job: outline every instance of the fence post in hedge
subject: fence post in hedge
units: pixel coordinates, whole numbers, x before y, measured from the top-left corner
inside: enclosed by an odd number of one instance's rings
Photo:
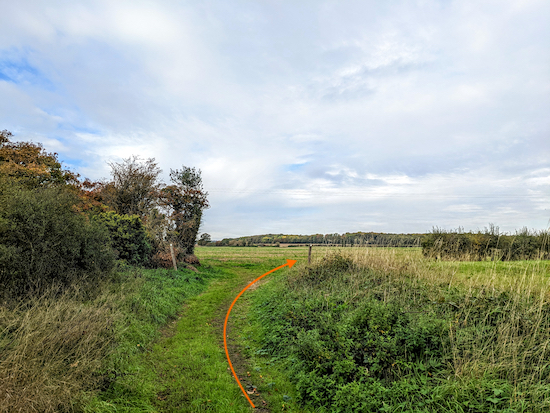
[[[177,267],[175,255],[172,243],[170,243],[170,248],[172,260],[174,268],[177,272]]]
[[[308,258],[308,265],[312,264],[311,263],[312,246],[312,244],[309,245]]]

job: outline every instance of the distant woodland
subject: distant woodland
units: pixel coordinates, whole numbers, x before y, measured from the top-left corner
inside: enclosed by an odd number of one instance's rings
[[[368,232],[359,232],[349,233],[341,234],[336,233],[328,234],[298,235],[273,234],[257,235],[234,238],[226,238],[220,241],[213,242],[209,245],[222,246],[271,246],[311,244],[316,245],[339,246],[367,246],[400,247],[420,247],[423,239],[427,234],[399,234]]]

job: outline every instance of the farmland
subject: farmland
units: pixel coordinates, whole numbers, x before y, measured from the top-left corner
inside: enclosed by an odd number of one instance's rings
[[[550,261],[443,261],[425,258],[420,248],[314,248],[311,266],[307,264],[308,248],[196,247],[196,253],[202,264],[198,270],[148,270],[121,266],[114,277],[103,282],[92,297],[73,289],[61,297],[53,297],[1,312],[3,357],[1,361],[4,394],[22,394],[40,411],[129,412],[243,412],[252,411],[229,372],[223,348],[223,319],[232,300],[249,282],[288,259],[299,260],[293,268],[275,271],[241,296],[230,317],[228,339],[232,361],[258,411],[321,412],[419,411],[432,412],[532,412],[549,410]],[[49,387],[51,398],[39,389]],[[72,386],[62,385],[70,377]],[[49,339],[53,346],[40,345]]]

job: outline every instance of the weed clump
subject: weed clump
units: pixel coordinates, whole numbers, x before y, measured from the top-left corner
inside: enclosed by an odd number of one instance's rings
[[[292,282],[301,284],[305,286],[310,285],[315,285],[335,277],[338,277],[354,268],[354,263],[352,259],[340,253],[334,253],[324,257],[318,262],[307,268],[302,272],[296,275]]]
[[[67,291],[63,295],[48,293],[31,299],[11,310],[0,306],[0,412],[30,411],[51,412],[67,412],[74,411],[82,400],[78,396],[97,387],[100,379],[95,373],[101,366],[113,342],[113,332],[116,315],[112,302],[96,300],[93,305],[87,305],[74,299]]]

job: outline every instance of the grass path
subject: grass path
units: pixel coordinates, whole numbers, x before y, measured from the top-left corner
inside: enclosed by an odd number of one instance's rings
[[[213,283],[206,292],[190,300],[181,313],[179,319],[163,331],[164,338],[157,342],[148,358],[149,363],[155,369],[158,379],[159,389],[155,404],[159,411],[168,412],[174,411],[189,412],[211,411],[240,412],[250,412],[247,401],[243,398],[239,389],[228,371],[223,349],[220,345],[221,331],[219,323],[220,313],[231,296],[235,285],[240,285],[245,277],[234,273],[227,273],[227,276]]]
[[[265,314],[262,310],[264,300],[268,299],[275,284],[269,285],[270,281],[303,270],[307,263],[307,248],[240,248],[206,247],[197,249],[196,254],[204,265],[200,270],[204,277],[195,277],[203,282],[202,294],[186,299],[176,319],[163,328],[161,337],[152,344],[140,346],[136,362],[129,362],[131,369],[126,369],[114,384],[115,390],[102,396],[102,409],[85,410],[87,413],[180,412],[304,412],[296,403],[296,388],[290,382],[288,367],[294,360],[281,358],[265,346],[265,338],[270,332],[265,330]],[[447,288],[460,284],[465,287],[494,285],[492,280],[504,278],[518,279],[518,288],[528,282],[529,290],[538,291],[534,286],[547,285],[547,264],[505,264],[487,262],[467,263],[422,261],[418,251],[381,249],[349,250],[376,271],[393,272],[413,271],[420,281]],[[251,397],[258,409],[252,409],[230,373],[223,345],[223,324],[228,307],[237,294],[250,282],[268,271],[285,263],[287,259],[297,259],[299,263],[291,269],[286,268],[269,275],[244,293],[233,308],[229,324],[228,342],[231,359],[243,385],[252,393]],[[314,249],[314,261],[324,257],[328,249]],[[530,276],[530,267],[540,268]],[[510,270],[500,271],[504,264]],[[474,383],[476,392],[481,387]],[[484,392],[480,400],[485,403]],[[112,393],[117,399],[110,400]]]
[[[245,293],[234,306],[228,325],[228,346],[234,368],[257,408],[252,409],[230,373],[223,345],[223,325],[227,309],[234,298],[248,283],[272,268],[284,263],[280,250],[260,260],[250,259],[256,262],[248,262],[247,257],[200,257],[204,264],[214,266],[223,272],[222,276],[212,283],[204,293],[187,301],[178,318],[162,331],[163,337],[156,342],[146,357],[147,377],[155,382],[155,410],[159,412],[250,412],[291,411],[289,404],[282,401],[287,386],[277,372],[261,371],[266,366],[258,367],[254,361],[249,359],[250,351],[245,351],[252,344],[251,333],[246,338],[242,332],[251,330],[247,320],[248,300]],[[273,376],[278,376],[279,387],[273,387]]]

